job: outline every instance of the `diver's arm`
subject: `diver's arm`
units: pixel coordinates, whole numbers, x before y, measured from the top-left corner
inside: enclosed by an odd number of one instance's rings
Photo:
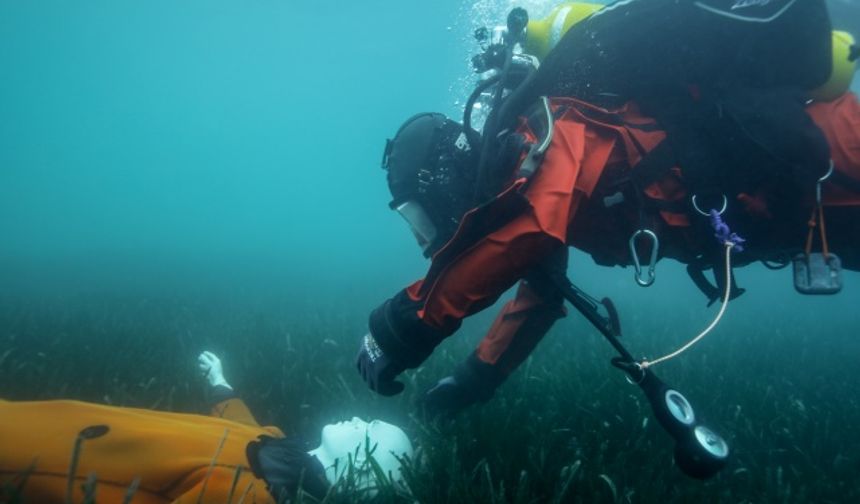
[[[375,384],[389,382],[403,370],[418,367],[441,341],[459,328],[463,319],[492,305],[502,294],[568,242],[569,228],[588,189],[588,181],[598,175],[614,143],[608,139],[587,136],[585,127],[578,123],[573,126],[558,129],[539,171],[530,180],[518,179],[488,203],[467,212],[453,238],[436,253],[426,277],[401,291],[371,313],[369,323],[370,337],[365,336],[357,361],[359,371],[374,391]],[[533,139],[535,135],[526,127],[522,132]],[[589,146],[586,157],[586,142]]]
[[[405,369],[417,368],[441,341],[459,328],[464,318],[490,306],[536,264],[564,244],[542,230],[537,222],[527,213],[495,232],[488,235],[433,274],[401,291],[372,312],[369,322],[370,333],[384,354]]]

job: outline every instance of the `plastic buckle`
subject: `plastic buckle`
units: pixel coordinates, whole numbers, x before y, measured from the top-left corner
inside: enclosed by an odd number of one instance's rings
[[[809,295],[831,295],[840,292],[842,288],[841,261],[837,255],[830,252],[826,258],[823,253],[812,253],[808,255],[801,252],[793,258],[794,286],[799,293]]]

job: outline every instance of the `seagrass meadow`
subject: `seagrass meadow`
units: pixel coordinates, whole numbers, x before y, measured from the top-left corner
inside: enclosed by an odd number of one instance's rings
[[[766,315],[757,304],[772,295],[746,294],[750,302],[737,301],[718,333],[685,356],[664,366],[661,377],[686,393],[702,417],[728,440],[732,448],[730,464],[716,477],[706,483],[686,478],[672,463],[672,441],[657,425],[643,396],[607,363],[612,352],[575,312],[557,324],[535,353],[488,403],[472,408],[451,421],[427,422],[415,415],[417,395],[466,356],[488,319],[480,316],[457,337],[446,342],[427,364],[406,376],[407,392],[390,400],[367,391],[353,369],[356,341],[367,314],[350,309],[347,298],[318,309],[273,308],[211,301],[92,294],[75,299],[26,301],[5,298],[0,311],[0,396],[12,400],[72,398],[109,404],[188,412],[204,411],[203,384],[193,365],[198,351],[209,348],[222,356],[227,376],[261,421],[305,438],[314,447],[322,424],[351,417],[380,418],[403,426],[418,447],[418,455],[406,465],[411,494],[384,485],[377,502],[854,502],[860,498],[858,428],[860,417],[855,374],[858,345],[855,332],[832,318],[825,322],[812,320],[826,305],[793,298]],[[653,352],[681,342],[709,312],[668,310],[660,316],[638,317],[636,310],[656,311],[660,305],[639,299],[635,305],[618,298],[622,313],[628,313],[626,341],[633,348]],[[355,502],[346,484],[334,488],[328,502]],[[608,270],[610,278],[629,280],[626,272]],[[856,328],[856,313],[844,320]],[[6,499],[14,485],[7,479]]]
[[[205,349],[220,355],[227,378],[260,421],[317,446],[323,425],[357,416],[401,425],[416,447],[415,457],[404,461],[408,491],[378,479],[378,496],[362,499],[350,478],[335,486],[324,502],[482,503],[860,503],[860,337],[860,273],[844,272],[844,290],[836,296],[803,297],[794,291],[789,270],[771,271],[756,263],[736,272],[745,294],[731,303],[716,329],[688,352],[655,368],[658,376],[689,398],[698,418],[725,438],[732,450],[726,468],[704,482],[685,477],[673,462],[673,440],[659,426],[644,395],[610,364],[614,350],[571,308],[491,399],[451,419],[431,421],[418,414],[417,399],[474,351],[505,299],[471,318],[420,367],[403,373],[406,391],[389,399],[370,392],[356,371],[355,359],[371,310],[424,274],[428,266],[404,222],[388,205],[391,198],[380,162],[385,143],[412,114],[436,110],[458,119],[476,80],[469,58],[477,53],[474,29],[501,24],[512,6],[524,6],[535,19],[547,15],[556,2],[493,0],[376,1],[328,3],[289,1],[169,0],[3,0],[0,11],[0,400],[17,401],[66,399],[175,412],[204,413],[208,402],[195,359]],[[653,287],[638,288],[629,269],[600,267],[582,253],[572,253],[569,278],[596,298],[611,297],[620,312],[624,343],[635,357],[656,358],[686,343],[714,319],[720,304],[709,306],[678,263],[660,262]],[[834,26],[860,34],[859,0],[828,0]],[[0,504],[25,504],[19,495],[29,470],[0,476]],[[88,502],[100,502],[98,489],[82,476],[71,484],[87,486]]]

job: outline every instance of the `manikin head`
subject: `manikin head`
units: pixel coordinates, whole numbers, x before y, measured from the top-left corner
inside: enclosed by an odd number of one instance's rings
[[[332,485],[348,475],[351,469],[357,477],[356,482],[359,489],[367,489],[371,495],[375,494],[373,487],[377,484],[372,468],[367,458],[368,452],[386,475],[396,484],[405,486],[398,457],[413,457],[413,448],[408,436],[398,427],[379,420],[374,420],[368,423],[359,418],[355,417],[350,420],[327,425],[323,428],[320,446],[308,453],[320,461],[325,470],[326,478]]]

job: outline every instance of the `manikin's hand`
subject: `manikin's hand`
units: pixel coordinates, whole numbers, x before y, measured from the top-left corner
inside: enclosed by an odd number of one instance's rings
[[[203,351],[198,357],[198,367],[205,378],[212,387],[223,386],[232,390],[232,386],[224,378],[222,366],[220,359],[213,353],[208,351]]]

